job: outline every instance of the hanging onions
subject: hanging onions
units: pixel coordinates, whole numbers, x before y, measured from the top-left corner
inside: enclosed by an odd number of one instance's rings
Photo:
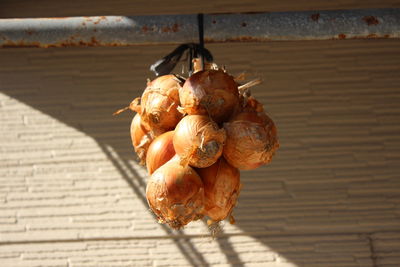
[[[277,137],[277,129],[272,119],[267,116],[259,105],[258,101],[250,100],[244,110],[236,115],[228,122],[223,125],[227,133],[227,138],[223,153],[226,160],[233,166],[242,170],[249,170],[257,168],[262,165],[270,162],[275,152],[279,147],[279,143]]]
[[[223,147],[226,137],[225,130],[219,128],[217,124],[211,120],[208,116],[200,115],[188,115],[181,120],[176,127],[173,139],[173,143],[175,151],[182,158],[182,164],[189,164],[192,166],[202,168],[207,167],[215,163],[220,156],[222,155]]]
[[[133,147],[139,158],[141,164],[144,164],[146,160],[146,154],[150,144],[152,141],[152,136],[150,132],[144,128],[144,127],[141,123],[141,116],[137,113],[132,120],[130,130],[131,138]]]
[[[194,169],[189,166],[181,166],[179,157],[175,156],[169,161],[154,172],[148,182],[146,190],[146,195],[149,206],[156,215],[160,223],[165,223],[174,229],[178,229],[192,221],[203,217],[204,201],[204,187],[201,179]]]
[[[208,216],[212,226],[229,217],[231,223],[233,223],[232,211],[236,204],[241,189],[240,170],[251,170],[270,162],[279,145],[276,126],[270,117],[265,114],[262,104],[252,97],[249,88],[261,83],[260,78],[241,85],[238,83],[244,80],[244,74],[234,78],[224,70],[219,69],[216,64],[195,59],[193,65],[194,72],[187,79],[171,74],[164,75],[148,82],[143,94],[132,101],[129,106],[113,114],[118,114],[128,109],[137,112],[132,121],[130,130],[133,146],[142,163],[146,163],[148,172],[151,176],[147,183],[146,196],[149,205],[160,223],[166,224],[175,229],[179,229],[192,221]],[[180,57],[179,53],[183,48],[194,46],[190,44],[180,46],[170,54],[151,67],[161,74],[168,73]]]
[[[190,115],[209,115],[215,122],[220,123],[226,121],[238,105],[239,101],[238,87],[232,76],[231,76],[222,70],[215,70],[211,69],[209,70],[199,71],[197,72],[187,79],[179,93],[180,103],[184,112]]]
[[[212,221],[217,222],[225,219],[229,215],[236,204],[239,194],[241,186],[240,179],[240,174],[239,170],[227,163],[225,159],[222,156],[217,162],[209,167],[196,169],[202,179],[204,185],[205,201],[205,213]]]
[[[173,139],[174,131],[170,131],[162,134],[156,138],[154,140],[149,147],[147,153],[146,159],[146,163],[147,169],[149,174],[151,174],[157,169],[167,162],[175,155],[175,151],[173,145]]]

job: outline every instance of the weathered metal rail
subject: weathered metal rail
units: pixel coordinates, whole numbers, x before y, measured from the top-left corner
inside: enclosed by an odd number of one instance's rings
[[[198,35],[197,15],[162,15],[158,16],[111,16],[17,19],[0,19],[0,47],[40,47],[44,48],[53,47],[86,46],[120,46],[187,43],[197,41]],[[252,42],[302,40],[356,39],[383,38],[400,38],[400,9],[361,9],[357,10],[317,11],[262,13],[217,14],[204,14],[204,39],[205,43],[220,42]]]

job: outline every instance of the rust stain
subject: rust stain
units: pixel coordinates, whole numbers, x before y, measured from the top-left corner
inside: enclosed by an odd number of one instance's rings
[[[94,32],[97,32],[97,29],[93,29]]]
[[[120,18],[119,16],[117,19],[116,17],[116,22],[121,22],[122,20],[121,16]]]
[[[179,31],[179,25],[175,23],[172,27],[172,31],[175,32]]]
[[[357,36],[353,36],[349,37],[343,34],[339,34],[338,37],[331,38],[333,39],[331,40],[335,40],[352,39],[387,39],[392,37],[388,34],[382,35],[372,34]]]
[[[366,16],[362,18],[364,19],[363,20],[367,23],[368,26],[375,25],[379,24],[379,22],[377,18],[373,16]]]
[[[249,36],[240,36],[238,37],[232,38],[228,38],[224,40],[215,40],[211,38],[205,38],[204,41],[208,43],[216,43],[233,42],[259,42],[268,41],[268,39],[264,38],[256,38]]]
[[[312,20],[317,22],[319,20],[320,16],[320,14],[318,13],[314,13],[316,14],[313,14],[310,16]]]
[[[147,33],[149,30],[149,29],[146,25],[142,27],[142,31],[143,33]]]
[[[94,24],[98,24],[103,20],[107,20],[107,17],[103,16],[100,16],[94,23]]]
[[[99,46],[100,44],[100,43],[95,37],[91,37],[91,43],[90,44],[94,46]]]
[[[33,30],[26,30],[25,32],[29,35],[31,35],[37,32]]]
[[[366,38],[379,38],[379,36],[375,34],[368,34]]]
[[[142,32],[144,33],[153,32],[157,31],[157,27],[153,26],[149,26],[151,27],[145,25],[143,26],[142,27]]]
[[[175,25],[174,23],[171,27],[169,26],[162,27],[161,30],[163,32],[178,32],[179,30],[179,25],[175,23]]]
[[[18,42],[14,42],[9,40],[5,42],[1,45],[1,47],[6,48],[37,48],[41,47],[40,43],[38,42],[33,42],[27,43],[23,41]]]

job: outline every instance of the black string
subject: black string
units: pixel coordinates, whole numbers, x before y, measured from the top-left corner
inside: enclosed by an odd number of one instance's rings
[[[190,47],[188,51],[189,57],[188,66],[189,64],[188,72],[190,77],[192,75],[193,71],[193,63],[192,63],[194,56],[195,58],[194,52],[195,54],[193,47]]]
[[[187,43],[179,45],[177,48],[167,55],[150,66],[150,70],[154,72],[156,76],[160,76],[165,75],[171,73],[180,60],[183,54],[187,52],[188,66],[189,77],[193,71],[193,58],[201,57],[203,71],[205,67],[205,62],[213,62],[213,57],[210,51],[204,47],[204,16],[201,12],[197,16],[198,24],[199,40],[199,44],[193,43]]]
[[[199,13],[197,17],[198,19],[198,24],[199,40],[199,44],[200,52],[202,63],[202,69],[204,70],[205,65],[204,58],[204,21],[204,15],[201,13]]]

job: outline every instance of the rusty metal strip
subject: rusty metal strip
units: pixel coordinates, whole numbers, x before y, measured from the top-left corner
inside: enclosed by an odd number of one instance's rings
[[[197,42],[197,15],[161,15],[159,16],[112,16],[18,19],[0,19],[0,47],[40,47],[44,48],[53,47],[88,46],[121,46],[167,44]],[[357,10],[319,11],[265,13],[217,14],[204,14],[204,42],[258,42],[271,41],[348,39],[393,38],[400,38],[400,9],[361,9]]]

